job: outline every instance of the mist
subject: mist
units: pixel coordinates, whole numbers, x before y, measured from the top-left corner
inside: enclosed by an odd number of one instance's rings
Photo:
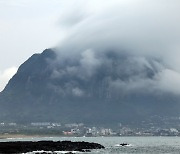
[[[114,94],[115,92],[118,95],[123,92],[156,93],[154,94],[165,92],[171,93],[176,95],[180,94],[180,65],[178,58],[180,54],[179,50],[180,48],[180,13],[179,9],[180,5],[179,1],[160,0],[158,1],[153,0],[149,1],[138,0],[134,1],[131,0],[121,1],[112,0],[114,1],[89,1],[86,3],[79,1],[78,5],[71,5],[67,3],[66,7],[69,12],[65,16],[60,15],[59,26],[66,31],[66,37],[58,46],[57,50],[58,57],[56,61],[52,61],[51,63],[54,68],[52,75],[52,78],[64,79],[69,76],[82,81],[86,83],[96,78],[102,83],[106,83],[106,87]],[[73,95],[82,96],[88,94],[81,84],[72,80],[66,82],[68,88]]]

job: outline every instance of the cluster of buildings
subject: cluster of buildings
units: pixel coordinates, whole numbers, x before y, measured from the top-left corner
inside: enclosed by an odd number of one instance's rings
[[[59,123],[41,122],[35,122],[37,123],[32,123],[27,127],[30,128],[35,128],[43,130],[59,130],[63,136],[89,136],[87,137],[94,136],[115,136],[117,133],[110,128],[96,127],[89,127],[82,123],[75,123],[63,124]]]
[[[114,136],[117,134],[111,130],[113,129],[107,128],[101,128],[91,127],[93,128],[87,127],[85,127],[81,129],[77,128],[73,128],[69,131],[63,131],[63,134],[69,136],[75,136],[73,135],[78,136],[83,136],[90,137],[105,136]]]
[[[155,119],[151,119],[147,121],[142,121],[138,126],[133,125],[117,124],[117,127],[110,128],[106,127],[94,126],[89,126],[82,123],[72,123],[64,124],[60,123],[44,122],[34,122],[27,124],[19,124],[11,122],[12,123],[3,123],[5,122],[0,123],[0,134],[6,134],[4,133],[15,134],[26,134],[30,135],[35,134],[51,135],[64,136],[85,136],[89,137],[106,136],[180,136],[180,118],[170,118],[170,119],[154,117],[159,122],[157,123],[153,122],[154,120]]]

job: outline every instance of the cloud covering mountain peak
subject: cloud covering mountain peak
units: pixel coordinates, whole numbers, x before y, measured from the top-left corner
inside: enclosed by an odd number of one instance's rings
[[[124,89],[135,89],[139,88],[155,90],[159,91],[170,92],[176,94],[180,94],[179,84],[180,78],[180,64],[178,59],[180,52],[180,12],[178,8],[180,4],[178,1],[171,2],[167,0],[163,1],[155,1],[155,0],[147,2],[141,0],[131,1],[133,0],[121,1],[114,0],[111,2],[105,1],[94,1],[86,3],[79,1],[78,5],[66,5],[71,8],[69,12],[77,12],[75,13],[68,13],[69,16],[65,15],[64,18],[69,20],[68,23],[74,22],[71,26],[67,26],[67,36],[65,40],[61,42],[57,50],[59,57],[58,61],[66,61],[69,65],[62,69],[60,73],[55,69],[55,74],[66,74],[74,75],[81,78],[88,79],[105,68],[105,74],[101,73],[106,76],[111,80],[111,84]],[[63,14],[60,19],[60,25],[64,25],[67,21],[63,20]],[[113,73],[116,73],[116,79],[112,79]],[[74,16],[78,20],[73,19]]]

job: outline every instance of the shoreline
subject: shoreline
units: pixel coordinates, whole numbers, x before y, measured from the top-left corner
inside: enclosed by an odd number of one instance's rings
[[[21,139],[28,138],[32,138],[45,137],[55,137],[52,135],[53,136],[45,135],[32,135],[18,134],[0,134],[0,139],[14,139],[23,138]]]
[[[53,137],[51,138],[56,137],[64,137],[68,138],[69,137],[69,138],[74,137],[84,137],[84,136],[70,136],[57,135],[51,134],[53,135],[47,134],[49,135],[41,135],[33,134],[29,135],[25,134],[0,134],[0,140],[5,139],[23,139],[28,138],[26,139],[33,138],[44,138],[42,137],[46,138],[45,137],[49,138]],[[94,137],[180,137],[180,136],[91,136]],[[90,136],[86,136],[85,137],[89,137]]]

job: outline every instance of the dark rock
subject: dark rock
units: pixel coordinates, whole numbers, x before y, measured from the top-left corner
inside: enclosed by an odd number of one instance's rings
[[[55,141],[40,141],[36,142],[28,141],[19,141],[17,142],[0,142],[0,153],[3,154],[23,153],[28,152],[44,150],[45,151],[75,151],[86,152],[90,152],[91,149],[102,149],[105,147],[101,145],[96,143],[82,142],[61,141],[53,142]],[[43,153],[47,154],[46,152]],[[38,152],[36,153],[38,154]]]
[[[119,144],[122,146],[128,146],[130,144],[124,143]]]

